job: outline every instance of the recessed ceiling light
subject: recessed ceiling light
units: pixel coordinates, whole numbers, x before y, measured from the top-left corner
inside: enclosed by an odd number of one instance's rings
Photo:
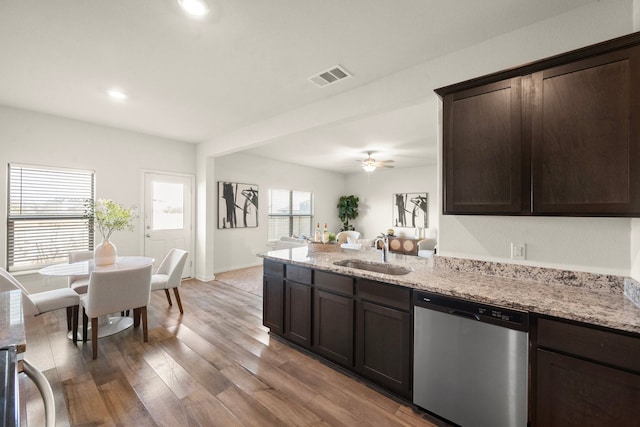
[[[178,0],[178,2],[183,9],[188,13],[195,16],[201,16],[205,15],[210,11],[205,1],[201,0]]]
[[[106,91],[109,96],[114,99],[121,100],[126,100],[128,97],[125,93],[120,90],[116,89],[111,89]]]

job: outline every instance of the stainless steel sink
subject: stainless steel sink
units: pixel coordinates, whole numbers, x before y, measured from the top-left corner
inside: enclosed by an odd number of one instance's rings
[[[401,266],[391,264],[366,261],[355,259],[348,259],[346,260],[338,261],[334,262],[334,265],[364,270],[379,273],[393,275],[404,275],[410,273],[412,270],[408,268]]]

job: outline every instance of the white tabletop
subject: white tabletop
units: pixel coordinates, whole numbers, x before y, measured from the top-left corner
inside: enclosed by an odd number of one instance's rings
[[[118,256],[114,264],[100,266],[96,266],[93,259],[89,260],[72,263],[64,263],[52,265],[39,270],[39,273],[48,276],[65,276],[88,275],[93,271],[112,271],[123,270],[140,267],[147,265],[153,264],[155,258],[140,256]]]

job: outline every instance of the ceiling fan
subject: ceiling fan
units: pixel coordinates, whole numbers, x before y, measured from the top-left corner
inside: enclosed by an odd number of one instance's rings
[[[360,161],[362,167],[364,171],[369,172],[373,172],[377,168],[392,168],[395,167],[389,163],[395,162],[392,160],[387,160],[377,161],[371,157],[372,152],[367,152],[368,158]]]

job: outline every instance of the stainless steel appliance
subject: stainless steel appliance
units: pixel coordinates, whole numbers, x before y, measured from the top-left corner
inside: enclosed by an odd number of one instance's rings
[[[19,411],[18,388],[17,365],[16,350],[14,346],[0,348],[0,381],[2,385],[0,389],[0,425],[7,427],[18,426],[20,425]]]
[[[420,291],[415,291],[414,296],[414,404],[447,420],[463,426],[483,427],[527,426],[528,313],[496,307]]]

